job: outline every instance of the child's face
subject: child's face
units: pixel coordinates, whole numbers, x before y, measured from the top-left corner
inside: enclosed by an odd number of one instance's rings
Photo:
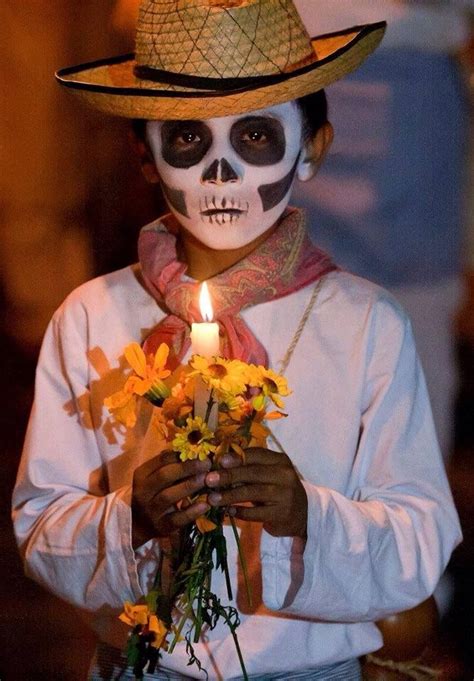
[[[214,249],[237,249],[253,241],[276,223],[288,204],[292,185],[302,154],[302,124],[300,111],[293,101],[241,115],[195,121],[148,121],[147,136],[169,207],[182,226],[203,244]]]

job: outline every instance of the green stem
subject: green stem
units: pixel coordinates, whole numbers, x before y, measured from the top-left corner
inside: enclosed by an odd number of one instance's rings
[[[200,622],[200,612],[201,598],[198,603],[198,612],[194,614],[193,605],[195,599],[198,591],[202,590],[202,584],[205,577],[206,569],[197,567],[202,553],[206,553],[206,549],[208,545],[207,537],[204,535],[199,537],[193,553],[193,557],[190,568],[182,572],[180,576],[181,580],[184,576],[189,575],[188,580],[188,584],[187,593],[183,594],[186,603],[186,607],[176,630],[174,638],[169,648],[169,653],[172,653],[179,639],[182,630],[187,619],[194,615],[195,627],[197,627],[199,634],[201,629]],[[195,579],[191,581],[197,582],[197,588],[193,586],[189,577],[195,572]],[[204,566],[208,562],[204,560]]]
[[[239,558],[242,569],[245,584],[248,603],[249,607],[251,608],[253,604],[252,594],[250,585],[245,557],[242,550],[238,533],[234,518],[231,516],[229,516],[230,522],[234,535],[237,546]]]
[[[232,588],[229,571],[228,566],[227,555],[227,551],[222,557],[222,565],[225,577],[228,598],[231,602],[233,599],[233,595]],[[222,534],[222,527],[221,532]]]
[[[195,622],[194,643],[198,643],[202,627],[202,600],[203,586],[201,583],[198,593],[198,602],[197,609],[195,617],[196,623]]]
[[[213,398],[214,389],[212,388],[210,392],[208,401],[204,420],[206,424],[208,424],[212,408],[215,402]]]
[[[182,630],[186,621],[192,612],[192,603],[188,603],[188,606],[184,612],[182,616],[178,626],[175,631],[175,636],[169,647],[168,652],[170,654],[172,653],[176,645],[179,640]]]
[[[160,549],[159,561],[152,587],[152,590],[156,590],[158,589],[161,593],[162,585],[162,573],[164,556],[164,552]]]
[[[237,635],[233,627],[231,627],[231,633],[233,637],[235,646],[241,667],[244,681],[248,681],[248,677],[244,661],[240,647]]]

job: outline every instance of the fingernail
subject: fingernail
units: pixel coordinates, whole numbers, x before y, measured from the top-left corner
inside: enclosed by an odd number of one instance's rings
[[[220,464],[224,467],[234,467],[240,464],[239,460],[235,457],[229,455],[225,455],[220,459]]]
[[[205,503],[198,503],[195,507],[196,514],[197,513],[202,514],[208,511],[209,509],[209,505]]]
[[[197,467],[201,470],[207,471],[211,468],[211,463],[209,459],[204,459],[206,460],[198,460],[196,463]]]
[[[237,510],[235,507],[231,506],[227,508],[227,514],[232,517],[236,516]]]
[[[222,495],[217,493],[213,493],[209,495],[208,496],[208,500],[211,505],[218,505],[222,498]]]
[[[220,476],[218,472],[213,471],[213,472],[208,473],[205,477],[205,481],[208,486],[216,486],[219,484],[220,480]]]

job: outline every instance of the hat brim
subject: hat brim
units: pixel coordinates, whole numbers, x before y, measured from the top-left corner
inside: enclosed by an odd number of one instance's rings
[[[93,107],[107,113],[128,118],[157,119],[201,119],[238,114],[267,107],[301,97],[323,88],[359,67],[376,48],[382,39],[386,26],[386,22],[378,22],[312,38],[315,57],[310,63],[293,71],[274,76],[243,79],[241,86],[237,80],[222,79],[222,87],[217,87],[214,81],[209,89],[203,89],[203,79],[195,79],[200,85],[195,88],[193,79],[180,76],[153,80],[138,78],[135,72],[136,63],[133,55],[125,55],[59,70],[56,74],[57,80]]]

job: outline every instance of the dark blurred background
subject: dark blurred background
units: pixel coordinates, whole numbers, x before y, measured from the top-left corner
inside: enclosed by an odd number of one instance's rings
[[[35,363],[46,323],[69,291],[87,279],[135,261],[138,229],[163,211],[162,199],[145,184],[129,143],[129,124],[88,110],[55,84],[52,74],[59,67],[127,52],[133,48],[130,29],[136,4],[109,0],[48,0],[2,0],[0,38],[2,97],[0,107],[0,348],[2,461],[0,533],[0,681],[34,680],[73,681],[83,679],[94,640],[73,609],[48,594],[24,577],[11,531],[10,500],[32,396]],[[441,679],[474,679],[474,662],[471,615],[474,610],[474,418],[474,275],[467,263],[464,274],[467,289],[452,328],[457,340],[460,381],[454,415],[455,437],[449,472],[466,539],[453,558],[449,569],[454,581],[454,597],[442,624],[442,635],[432,644],[438,657]],[[465,60],[469,81],[471,58],[467,48]]]

